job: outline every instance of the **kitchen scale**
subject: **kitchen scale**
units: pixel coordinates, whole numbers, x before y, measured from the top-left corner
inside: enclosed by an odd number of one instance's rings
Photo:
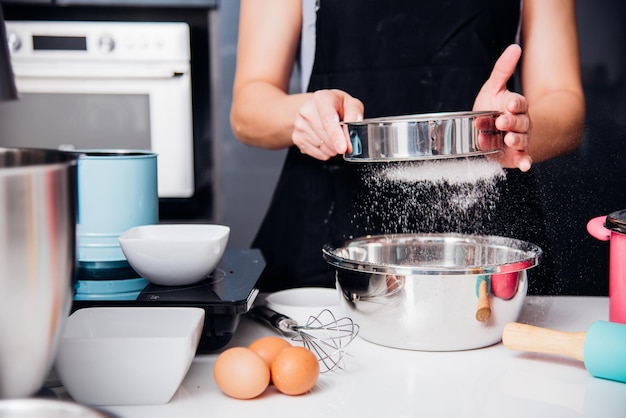
[[[76,285],[77,291],[73,302],[72,311],[89,307],[129,306],[146,307],[150,306],[199,307],[205,309],[205,323],[198,349],[199,354],[216,350],[226,345],[232,337],[240,321],[241,315],[248,312],[259,293],[256,284],[265,266],[265,262],[259,249],[233,249],[227,248],[222,259],[212,273],[201,282],[185,286],[163,286],[147,283],[141,283],[142,279],[125,268],[118,268],[119,277],[117,283],[111,270],[99,274],[97,269],[79,269],[79,278]],[[99,286],[93,297],[89,297],[89,286]],[[100,288],[107,286],[116,287],[107,293]],[[93,279],[99,277],[107,278],[100,283]],[[124,297],[118,297],[123,293]],[[91,280],[80,280],[87,278]]]

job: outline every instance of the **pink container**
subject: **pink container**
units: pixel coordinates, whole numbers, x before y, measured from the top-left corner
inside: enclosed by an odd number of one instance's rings
[[[609,319],[611,322],[626,323],[626,209],[611,213],[607,216],[596,217],[590,220],[587,225],[588,232],[594,237],[602,241],[606,241],[610,240],[610,250],[609,257],[610,261],[609,272]]]

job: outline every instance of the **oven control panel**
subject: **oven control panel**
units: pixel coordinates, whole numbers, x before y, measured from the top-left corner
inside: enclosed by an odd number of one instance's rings
[[[178,60],[190,61],[189,27],[186,23],[178,22],[88,22],[66,21],[6,21],[9,48],[13,59],[23,60],[34,59],[86,59],[91,60],[98,59],[132,61],[149,61]]]

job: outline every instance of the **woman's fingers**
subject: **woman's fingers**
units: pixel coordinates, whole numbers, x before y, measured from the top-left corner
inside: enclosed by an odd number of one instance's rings
[[[341,123],[342,119],[362,120],[363,104],[348,94],[339,90],[321,90],[314,93],[311,99],[301,107],[294,122],[294,131],[292,135],[293,143],[304,153],[321,160],[326,160],[334,156],[351,150],[351,144]]]

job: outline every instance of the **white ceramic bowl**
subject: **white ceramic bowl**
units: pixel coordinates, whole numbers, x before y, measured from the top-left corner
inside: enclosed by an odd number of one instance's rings
[[[337,318],[344,316],[339,301],[339,294],[337,290],[333,288],[313,287],[304,287],[283,290],[269,294],[265,299],[265,305],[270,309],[294,319],[299,324],[304,326],[311,316],[318,316],[325,309],[329,309]]]
[[[203,327],[205,313],[203,309],[194,307],[99,307],[80,309],[69,316],[61,340],[55,366],[59,378],[69,394],[77,402],[88,405],[142,405],[163,404],[169,402],[186,375],[196,352]]]
[[[48,398],[15,398],[0,400],[0,417],[21,418],[114,418],[117,417],[105,411],[98,410],[90,407],[73,402],[64,400]]]
[[[154,284],[169,286],[182,286],[192,284],[206,278],[214,269],[222,257],[228,242],[230,230],[228,226],[208,224],[157,224],[140,226],[132,228],[120,235],[119,242],[126,259],[136,272],[144,278]]]

